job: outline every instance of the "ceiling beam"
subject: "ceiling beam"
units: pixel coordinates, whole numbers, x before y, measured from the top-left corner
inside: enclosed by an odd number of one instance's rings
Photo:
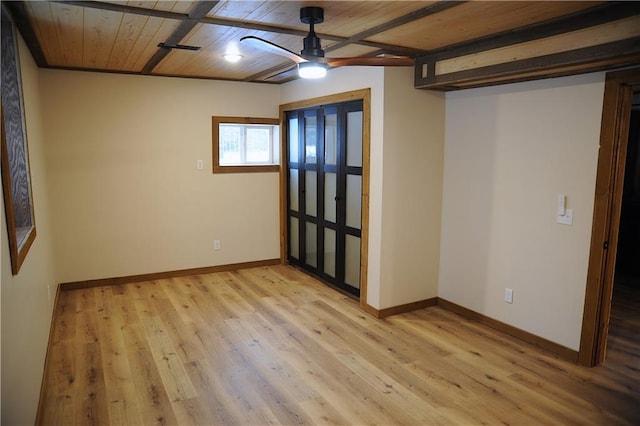
[[[8,10],[16,26],[23,38],[31,53],[34,60],[38,66],[43,68],[48,66],[45,55],[29,20],[25,5],[23,2],[11,1],[3,1],[2,6]]]
[[[183,20],[176,30],[163,42],[167,45],[177,45],[184,39],[199,22],[219,1],[201,1],[196,3],[189,13],[187,18]],[[170,53],[171,49],[168,49],[160,47],[151,59],[146,63],[141,72],[143,74],[151,74],[154,68]]]

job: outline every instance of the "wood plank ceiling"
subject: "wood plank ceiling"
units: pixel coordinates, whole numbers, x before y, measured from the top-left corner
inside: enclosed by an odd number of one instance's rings
[[[298,20],[301,6],[319,6],[325,8],[325,21],[315,27],[328,57],[374,56],[382,53],[413,56],[416,60],[416,87],[445,90],[630,65],[640,63],[640,2],[551,1],[180,1],[26,1],[6,2],[39,67],[271,83],[282,83],[297,78],[294,63],[282,57],[239,44],[243,36],[253,35],[270,41],[298,53],[309,27]],[[222,56],[230,51],[242,54],[241,62],[229,63]],[[197,46],[199,50],[183,50],[158,47],[162,44]]]

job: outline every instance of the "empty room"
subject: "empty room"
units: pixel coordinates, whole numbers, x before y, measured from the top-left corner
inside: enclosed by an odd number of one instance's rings
[[[556,1],[2,1],[2,58],[1,389],[2,425],[193,425],[334,424],[338,425],[639,424],[640,415],[640,2]]]

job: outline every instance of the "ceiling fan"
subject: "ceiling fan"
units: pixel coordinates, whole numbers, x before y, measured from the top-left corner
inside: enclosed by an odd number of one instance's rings
[[[288,58],[297,64],[299,76],[303,78],[320,78],[325,77],[328,67],[349,66],[414,66],[414,59],[407,56],[396,56],[392,55],[337,58],[324,58],[324,51],[321,47],[321,41],[314,31],[314,25],[324,22],[324,10],[320,7],[301,7],[300,12],[300,21],[310,26],[309,32],[303,42],[303,50],[298,54],[276,44],[254,36],[246,36],[240,39],[241,43],[253,47]]]

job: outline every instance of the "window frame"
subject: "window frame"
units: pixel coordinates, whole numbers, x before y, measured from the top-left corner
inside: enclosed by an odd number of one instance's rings
[[[280,164],[276,164],[267,165],[263,164],[225,165],[220,165],[220,154],[219,156],[220,142],[219,138],[220,136],[220,124],[268,125],[275,126],[280,126],[280,118],[274,118],[238,117],[222,116],[212,116],[212,135],[213,173],[241,173],[264,172],[280,172]],[[273,146],[280,148],[280,140],[273,140]],[[280,162],[282,155],[277,160]],[[282,133],[280,131],[280,138]]]
[[[0,143],[1,169],[5,214],[9,246],[12,275],[17,275],[36,237],[35,216],[31,181],[24,101],[22,87],[17,31],[11,16],[3,3],[1,8],[2,34],[2,98],[0,105],[1,139]]]

